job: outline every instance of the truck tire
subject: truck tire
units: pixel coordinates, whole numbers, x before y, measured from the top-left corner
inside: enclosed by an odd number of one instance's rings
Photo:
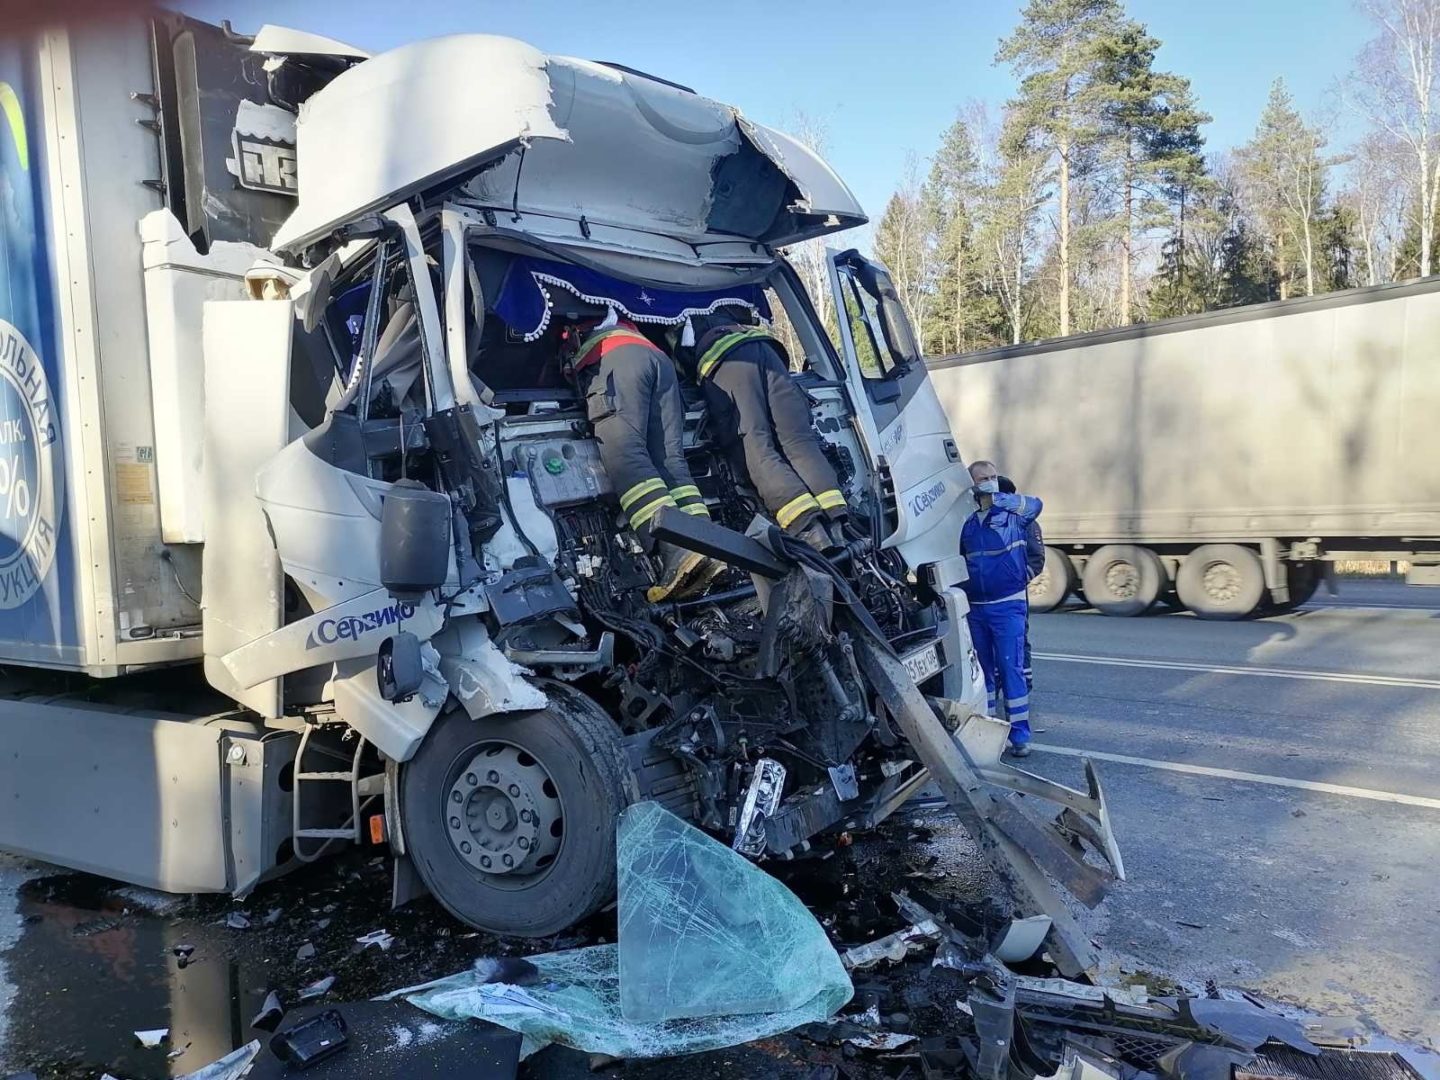
[[[543,710],[472,719],[456,704],[441,714],[414,757],[401,767],[400,804],[406,851],[425,885],[452,916],[474,927],[497,934],[536,938],[556,934],[593,913],[613,898],[616,886],[615,830],[619,815],[631,800],[635,784],[625,759],[619,729],[600,708],[576,690],[546,687],[552,702]]]
[[[1166,581],[1164,569],[1158,556],[1148,548],[1132,545],[1105,545],[1090,556],[1084,569],[1083,582],[1086,599],[1103,614],[1115,616],[1132,616],[1144,613],[1155,603]]]
[[[1030,581],[1027,592],[1030,611],[1039,613],[1048,612],[1062,605],[1075,587],[1076,577],[1074,567],[1066,553],[1054,547],[1046,546],[1044,566],[1040,574]]]
[[[1251,549],[1235,544],[1202,545],[1190,553],[1181,564],[1176,581],[1179,598],[1193,614],[1202,619],[1233,620],[1245,618],[1254,612],[1265,595],[1264,573],[1258,554]]]

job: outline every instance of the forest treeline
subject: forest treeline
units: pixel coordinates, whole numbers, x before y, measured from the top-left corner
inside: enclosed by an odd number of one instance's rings
[[[1440,189],[1440,70],[1440,0],[1357,0],[1375,31],[1338,85],[1340,106],[1362,117],[1363,137],[1354,145],[1333,147],[1324,122],[1302,114],[1281,80],[1274,81],[1256,129],[1248,142],[1228,153],[1207,153],[1203,129],[1210,119],[1184,75],[1165,70],[1157,57],[1161,43],[1116,0],[1028,0],[1018,25],[997,47],[996,62],[1014,70],[1018,91],[1001,109],[975,104],[961,111],[927,162],[912,162],[874,229],[873,250],[892,272],[927,354],[940,355],[1356,286],[1431,275]]]

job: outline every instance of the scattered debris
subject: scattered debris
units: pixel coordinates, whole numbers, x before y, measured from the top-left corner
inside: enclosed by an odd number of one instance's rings
[[[232,911],[226,916],[225,925],[232,929],[242,930],[250,928],[251,923],[247,914],[240,911]]]
[[[238,1080],[247,1074],[252,1064],[261,1051],[261,1042],[255,1040],[235,1050],[207,1066],[177,1079],[180,1080]]]
[[[1057,978],[1040,978],[1015,975],[1013,981],[1016,987],[1041,993],[1060,995],[1103,1004],[1107,999],[1119,1004],[1144,1005],[1150,999],[1146,989],[1142,984],[1134,984],[1124,987],[1094,986]]]
[[[383,951],[388,951],[394,942],[395,938],[384,929],[379,929],[356,938],[356,942],[363,948],[377,946]]]
[[[274,1032],[284,1014],[285,1010],[277,991],[270,991],[267,995],[260,1011],[251,1021],[251,1026],[256,1029]]]
[[[1193,929],[1202,930],[1207,928],[1205,924],[1202,924],[1185,920],[1177,919],[1176,918],[1175,923],[1180,926]]]
[[[853,947],[840,955],[846,970],[867,970],[884,960],[893,963],[901,962],[913,952],[918,952],[926,943],[941,938],[942,931],[933,920],[928,919],[869,943]]]
[[[268,927],[272,927],[278,924],[283,914],[283,909],[278,907],[272,909],[263,917],[262,922],[263,926]]]
[[[1029,959],[1039,951],[1054,922],[1048,915],[1038,915],[1029,918],[1013,920],[1006,930],[1003,937],[992,949],[994,956],[1001,961],[1010,964],[1023,962]]]
[[[316,925],[318,930],[322,931],[326,929],[330,926],[332,919],[328,917],[318,920]]]
[[[177,968],[184,969],[189,966],[192,957],[195,951],[195,946],[188,944],[181,944],[173,947],[172,952],[177,960]]]
[[[846,1043],[863,1050],[879,1052],[896,1050],[913,1042],[917,1041],[917,1036],[891,1032],[877,1032],[859,1036],[855,1036],[845,1039]]]
[[[306,940],[297,950],[295,959],[298,961],[307,961],[313,959],[316,954],[316,947],[310,942]]]
[[[344,1049],[348,1042],[348,1028],[343,1016],[333,1008],[327,1010],[292,1027],[276,1033],[270,1042],[271,1051],[282,1061],[299,1069],[306,1068],[330,1057]]]
[[[335,984],[337,978],[333,975],[327,975],[301,990],[299,997],[302,1001],[320,998],[327,994]]]
[[[169,1028],[138,1031],[133,1032],[136,1038],[145,1049],[156,1049],[169,1038]]]

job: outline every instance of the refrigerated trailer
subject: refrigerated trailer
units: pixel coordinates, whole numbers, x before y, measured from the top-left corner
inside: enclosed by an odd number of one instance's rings
[[[426,889],[461,920],[501,933],[551,935],[609,901],[615,887],[614,824],[624,805],[650,798],[760,859],[797,856],[828,835],[881,822],[934,775],[1020,899],[1054,918],[1053,951],[1071,973],[1089,967],[1094,953],[1045,873],[1093,905],[1122,868],[1097,778],[1077,792],[1000,762],[1008,724],[988,717],[953,537],[974,506],[963,462],[887,272],[852,249],[830,253],[832,302],[850,312],[837,349],[781,248],[863,223],[865,215],[836,173],[804,146],[680,85],[616,66],[548,55],[514,39],[461,33],[372,56],[324,37],[269,26],[248,37],[174,14],[39,33],[0,50],[0,848],[164,890],[245,893],[268,876],[354,843],[393,855],[397,899]],[[656,477],[622,493],[612,485],[594,423],[633,407],[607,383],[581,395],[568,368],[579,341],[617,323],[662,351],[683,349],[689,320],[719,312],[760,327],[784,321],[794,371],[848,511],[818,550],[779,529],[748,482],[743,456],[710,436],[699,389],[690,385],[682,438],[693,486]],[[715,575],[669,597],[655,591],[657,541],[712,559]],[[1076,853],[1080,835],[1109,862],[1105,871]],[[1031,817],[1044,800],[1063,806],[1063,821]]]
[[[1440,281],[1428,280],[1355,289],[930,360],[931,375],[969,459],[992,458],[1020,488],[1044,498],[1045,571],[1031,583],[1031,606],[1049,611],[1075,591],[1107,615],[1136,615],[1165,600],[1208,618],[1237,618],[1303,604],[1339,560],[1407,561],[1411,584],[1440,585]]]

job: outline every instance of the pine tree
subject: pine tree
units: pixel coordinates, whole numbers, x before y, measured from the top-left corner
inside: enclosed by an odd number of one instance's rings
[[[1057,248],[1060,334],[1069,334],[1072,278],[1072,173],[1077,163],[1077,154],[1094,142],[1100,124],[1098,84],[1103,63],[1102,44],[1116,33],[1124,19],[1118,0],[1028,0],[1019,25],[1000,45],[996,62],[1009,63],[1022,80],[1014,107],[1019,121],[1030,130],[1055,161],[1058,232]]]
[[[1317,243],[1317,222],[1323,207],[1326,171],[1334,162],[1319,155],[1325,139],[1301,117],[1281,79],[1276,80],[1254,136],[1237,154],[1247,194],[1274,259],[1282,299],[1290,294],[1292,275],[1302,281],[1306,296],[1316,293]]]
[[[1132,319],[1135,232],[1164,223],[1166,208],[1162,198],[1177,189],[1183,195],[1185,185],[1203,170],[1201,126],[1211,118],[1195,107],[1188,79],[1154,69],[1155,53],[1160,44],[1141,24],[1132,20],[1098,43],[1101,65],[1096,91],[1101,100],[1101,136],[1107,141],[1120,195],[1120,213],[1116,222],[1121,247],[1120,324],[1129,325]],[[1177,231],[1176,269],[1183,269],[1183,228]]]

